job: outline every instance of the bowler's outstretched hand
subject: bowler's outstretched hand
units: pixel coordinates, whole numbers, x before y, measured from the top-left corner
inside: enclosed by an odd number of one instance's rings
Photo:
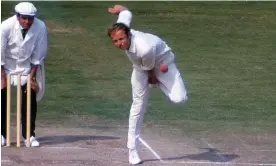
[[[114,14],[114,15],[118,15],[121,11],[125,10],[129,10],[124,6],[120,5],[114,5],[114,7],[110,8],[108,8],[108,12]]]

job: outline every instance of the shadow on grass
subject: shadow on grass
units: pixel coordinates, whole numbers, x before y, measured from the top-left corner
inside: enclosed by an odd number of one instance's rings
[[[119,137],[105,136],[98,136],[80,135],[64,135],[60,136],[51,136],[39,137],[38,140],[41,144],[46,145],[52,145],[56,144],[69,143],[81,141],[85,141],[102,140],[110,140],[119,139]]]
[[[239,155],[233,154],[221,154],[217,149],[207,148],[202,148],[208,150],[207,152],[203,152],[198,154],[189,154],[184,156],[176,157],[162,158],[163,161],[183,160],[187,159],[192,160],[202,160],[212,162],[228,162],[234,160],[234,159],[239,157]],[[144,162],[155,161],[160,161],[157,159],[147,159],[149,160],[144,160]]]

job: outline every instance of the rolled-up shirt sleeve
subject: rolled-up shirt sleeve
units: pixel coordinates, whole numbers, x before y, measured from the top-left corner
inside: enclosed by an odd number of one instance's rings
[[[48,37],[46,25],[42,30],[37,40],[37,42],[33,53],[31,59],[31,63],[35,65],[40,65],[42,61],[43,61],[47,54],[48,44]]]
[[[155,62],[156,58],[155,53],[156,55],[155,48],[156,47],[152,47],[144,51],[142,51],[141,55],[140,53],[141,61],[141,68],[144,70],[150,70],[154,68],[155,66]]]
[[[122,23],[129,27],[130,28],[132,20],[132,13],[128,10],[123,10],[125,11],[121,11],[118,16],[117,23]]]

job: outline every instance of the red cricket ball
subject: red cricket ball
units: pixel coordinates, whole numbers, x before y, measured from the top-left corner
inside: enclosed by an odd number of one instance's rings
[[[168,67],[165,65],[161,65],[160,67],[160,71],[164,72],[164,73],[168,71]]]

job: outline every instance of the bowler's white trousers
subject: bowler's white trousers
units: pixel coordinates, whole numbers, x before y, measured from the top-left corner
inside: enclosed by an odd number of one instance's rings
[[[148,72],[134,67],[131,78],[133,103],[130,110],[129,121],[128,138],[127,147],[130,149],[135,149],[139,148],[139,141],[138,139],[140,135],[144,116],[147,107],[149,96]],[[168,65],[168,72],[164,73],[159,70],[159,68],[155,69],[155,73],[158,80],[159,80],[158,87],[169,97],[172,102],[177,103],[184,103],[187,99],[187,94],[185,86],[182,79],[181,75],[174,62],[173,62]]]

